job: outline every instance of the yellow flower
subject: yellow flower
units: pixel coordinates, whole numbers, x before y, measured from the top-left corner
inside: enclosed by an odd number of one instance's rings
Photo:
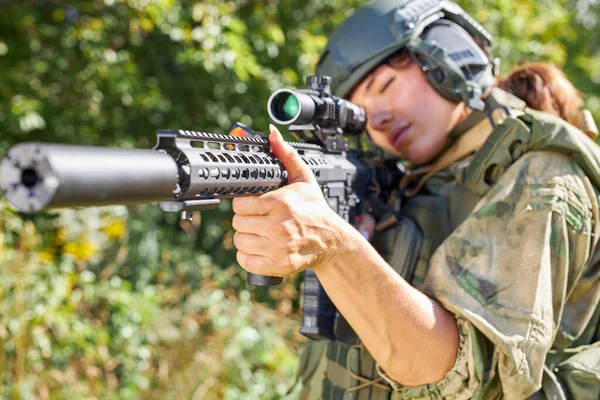
[[[88,241],[84,241],[80,243],[79,242],[79,247],[77,256],[78,258],[79,259],[83,261],[87,261],[94,255],[98,252],[98,247],[93,243]]]
[[[126,226],[123,220],[119,219],[116,219],[102,229],[108,238],[115,240],[119,238],[125,234],[126,230]]]
[[[39,256],[42,262],[49,263],[54,263],[54,262],[56,258],[56,252],[55,248],[48,248],[50,247],[42,249],[39,253]]]
[[[87,261],[98,252],[98,247],[93,243],[84,239],[80,242],[70,242],[66,244],[63,248],[63,253],[68,254],[74,256],[78,260],[83,261]]]
[[[63,248],[63,253],[75,256],[77,252],[77,247],[78,249],[77,243],[73,242],[68,242],[70,243],[66,243]]]

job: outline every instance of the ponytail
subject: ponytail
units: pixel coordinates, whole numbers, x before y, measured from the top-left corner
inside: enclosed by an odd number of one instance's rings
[[[528,107],[556,115],[573,125],[579,128],[594,140],[598,138],[598,130],[589,111],[583,108],[584,102],[581,92],[569,81],[564,72],[551,63],[528,63],[517,67],[505,77],[498,79],[496,86],[515,95],[524,101]]]
[[[497,83],[498,87],[513,94],[523,100],[530,108],[554,114],[574,125],[578,123],[580,111],[584,103],[580,93],[567,78],[565,74],[553,64],[547,63],[527,63],[516,68],[507,76],[499,79]]]

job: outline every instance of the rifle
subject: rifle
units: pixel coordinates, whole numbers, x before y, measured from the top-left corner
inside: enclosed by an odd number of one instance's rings
[[[156,146],[151,150],[113,148],[29,142],[14,145],[0,163],[0,189],[13,208],[23,213],[33,213],[56,208],[127,204],[157,203],[164,212],[180,212],[183,219],[191,219],[191,211],[215,209],[222,198],[265,194],[287,184],[287,173],[280,162],[271,154],[268,140],[249,130],[251,137],[244,137],[183,130],[158,130]],[[330,207],[351,224],[360,213],[364,202],[372,196],[371,182],[377,179],[389,182],[388,186],[395,187],[399,177],[398,170],[376,168],[362,160],[365,154],[360,148],[350,150],[343,133],[357,135],[364,131],[367,113],[358,105],[331,95],[329,77],[307,77],[308,88],[304,90],[280,89],[272,94],[268,103],[269,114],[275,122],[286,125],[300,142],[290,142],[313,172]],[[302,334],[315,340],[330,340],[335,338],[335,325],[343,320],[325,292],[312,269],[307,269],[305,275]],[[247,283],[256,286],[269,286],[281,283],[283,278],[248,273]]]

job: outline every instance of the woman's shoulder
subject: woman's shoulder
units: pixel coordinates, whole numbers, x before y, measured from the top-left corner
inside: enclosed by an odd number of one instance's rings
[[[543,179],[550,179],[559,175],[575,175],[588,178],[600,189],[600,147],[579,130],[560,118],[542,112],[525,110],[525,114],[508,118],[496,127],[480,149],[476,151],[468,164],[459,170],[456,176],[460,184],[477,195],[483,196],[501,179],[505,181],[525,181],[524,177],[533,176]]]
[[[533,150],[524,154],[511,165],[502,178],[505,179],[518,180],[524,183],[530,184],[536,181],[544,181],[560,179],[568,176],[573,177],[585,178],[587,175],[575,158],[563,152],[548,150]]]

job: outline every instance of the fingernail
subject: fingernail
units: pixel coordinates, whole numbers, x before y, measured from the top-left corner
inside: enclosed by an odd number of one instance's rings
[[[282,137],[280,133],[276,127],[272,124],[269,124],[269,129],[271,133],[275,133],[278,137],[280,140]]]

